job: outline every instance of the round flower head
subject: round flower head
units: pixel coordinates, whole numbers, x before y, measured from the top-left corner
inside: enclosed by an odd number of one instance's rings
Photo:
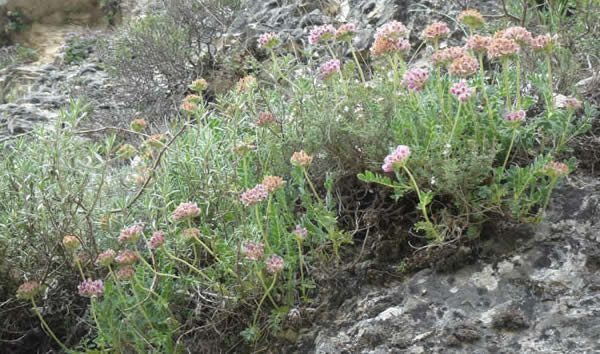
[[[335,40],[340,41],[347,41],[347,42],[351,41],[353,37],[356,34],[357,30],[357,26],[351,23],[347,24],[342,25],[336,30],[335,35]]]
[[[267,199],[268,195],[268,192],[266,188],[263,184],[257,184],[255,187],[244,192],[241,196],[241,200],[244,205],[249,206],[253,205]]]
[[[189,202],[185,203],[181,203],[173,212],[172,215],[173,221],[177,222],[180,221],[190,219],[198,216],[201,214],[201,210],[196,203]]]
[[[143,232],[143,226],[141,225],[134,225],[129,227],[122,230],[119,237],[119,242],[134,242]]]
[[[188,102],[194,105],[196,105],[201,102],[201,97],[197,95],[193,94],[189,94],[184,98],[184,102]]]
[[[513,26],[515,27],[510,27],[504,30],[502,37],[506,39],[510,39],[514,41],[522,47],[530,45],[533,39],[532,34],[528,30],[523,27],[517,26]]]
[[[505,116],[506,121],[512,124],[517,125],[521,124],[525,119],[526,115],[525,111],[521,110],[507,113]]]
[[[122,265],[130,265],[136,262],[139,258],[136,253],[130,250],[125,250],[120,253],[115,259],[115,261]]]
[[[390,39],[386,37],[377,37],[370,49],[371,54],[376,57],[382,57],[380,56],[396,53],[403,55],[409,51],[411,47],[409,41],[403,38],[394,39]]]
[[[460,77],[466,78],[471,76],[476,73],[479,68],[479,64],[476,59],[469,55],[464,55],[454,60],[451,64],[448,70],[449,70],[450,74]]]
[[[269,125],[275,122],[276,120],[275,116],[273,113],[267,112],[260,112],[254,122],[255,125],[262,127]]]
[[[546,175],[552,178],[556,178],[561,177],[568,174],[569,172],[569,168],[566,164],[558,162],[550,162],[544,166],[542,170],[542,174]]]
[[[166,239],[163,231],[158,231],[154,232],[152,237],[150,238],[149,243],[151,249],[156,249],[160,247],[165,243]]]
[[[155,134],[150,137],[150,138],[146,140],[146,144],[147,144],[151,147],[156,149],[163,148],[165,143],[167,142],[167,137],[163,134]]]
[[[570,111],[574,111],[582,107],[582,103],[577,98],[571,97],[569,97],[565,99],[565,104],[568,110]]]
[[[414,70],[410,70],[405,73],[401,84],[405,86],[410,90],[417,92],[421,90],[425,84],[428,79],[430,74],[428,70],[422,69],[416,69]]]
[[[407,37],[409,31],[408,30],[405,25],[400,22],[396,21],[392,21],[385,24],[378,28],[375,35],[375,40],[379,37],[384,37],[390,39],[397,39],[403,37]]]
[[[199,93],[207,89],[208,88],[208,84],[206,80],[204,78],[200,78],[198,79],[193,81],[188,87],[192,90],[198,93]]]
[[[494,38],[488,48],[488,56],[492,59],[499,58],[503,58],[510,57],[516,54],[520,51],[519,45],[514,41],[509,39],[503,38]]]
[[[464,24],[472,28],[480,27],[484,25],[485,21],[483,17],[478,11],[474,10],[465,10],[459,14],[458,18],[457,18],[459,22]]]
[[[453,61],[458,58],[469,54],[464,48],[460,47],[450,47],[444,49],[438,50],[432,57],[432,64],[436,67],[445,65]]]
[[[88,259],[87,255],[84,253],[78,253],[73,259],[73,265],[81,264],[85,263]]]
[[[198,238],[202,235],[201,234],[200,230],[194,227],[192,228],[184,229],[182,232],[182,236],[185,241],[192,241],[196,238]]]
[[[302,228],[301,225],[296,225],[296,227],[294,231],[291,232],[300,240],[304,240],[306,237],[308,232],[306,228]]]
[[[428,41],[433,41],[437,40],[442,37],[448,35],[450,31],[446,23],[440,22],[435,22],[423,29],[423,38]]]
[[[28,281],[28,282],[21,284],[17,290],[16,295],[17,299],[29,300],[33,298],[44,289],[42,287],[37,281]]]
[[[275,254],[272,256],[265,262],[267,270],[271,273],[277,273],[283,271],[284,267],[284,263],[283,259],[279,256]]]
[[[137,151],[133,146],[129,144],[124,144],[126,145],[123,145],[117,150],[117,154],[118,158],[123,159],[128,159],[133,157],[137,152]]]
[[[298,152],[294,152],[291,158],[291,162],[293,165],[305,167],[311,164],[313,159],[313,157],[308,155],[307,153],[302,150],[302,151]]]
[[[78,285],[78,290],[80,295],[83,296],[93,298],[97,297],[103,294],[104,290],[104,286],[102,280],[93,280],[89,279],[85,281]]]
[[[253,261],[257,261],[261,259],[262,259],[264,252],[264,246],[262,243],[248,242],[244,247],[242,251],[248,260]]]
[[[79,247],[80,246],[80,242],[78,238],[74,236],[70,235],[68,235],[63,237],[63,241],[62,241],[64,246],[69,249],[75,249]]]
[[[336,33],[336,29],[332,25],[326,24],[314,28],[310,31],[309,42],[311,45],[316,43],[322,40],[325,41],[332,39]]]
[[[122,280],[129,280],[133,278],[135,274],[135,270],[133,268],[129,267],[123,267],[119,269],[116,275],[117,279]]]
[[[108,267],[113,261],[116,255],[115,251],[111,249],[107,249],[107,250],[99,254],[95,262],[95,265],[104,267]]]
[[[247,91],[255,86],[256,80],[253,76],[248,75],[242,78],[238,81],[237,87],[237,91],[240,92],[247,92]]]
[[[404,166],[410,155],[410,150],[408,146],[404,145],[399,145],[392,153],[385,157],[384,162],[382,168],[384,172],[391,172]]]
[[[476,35],[472,35],[467,41],[466,48],[476,53],[482,53],[486,52],[488,48],[492,41],[491,37]]]
[[[531,45],[534,51],[543,51],[548,53],[551,52],[558,43],[558,35],[543,34],[545,35],[540,35],[536,37],[531,41]]]
[[[271,193],[277,190],[282,187],[285,183],[285,182],[282,177],[276,176],[265,176],[263,179],[262,183],[265,187],[268,192]]]
[[[278,46],[281,42],[280,36],[277,34],[273,32],[268,32],[270,33],[263,33],[258,39],[258,44],[260,48],[268,49],[272,49]]]
[[[146,121],[142,119],[134,119],[130,124],[131,131],[132,130],[136,132],[141,132],[147,125]]]
[[[470,87],[465,80],[461,80],[460,82],[455,84],[451,87],[450,92],[457,97],[457,98],[460,102],[464,102],[467,101],[474,91],[474,88]]]
[[[331,77],[334,73],[339,72],[341,68],[341,64],[339,60],[336,59],[332,59],[325,63],[324,63],[320,66],[319,73],[319,79],[321,80],[325,80]]]

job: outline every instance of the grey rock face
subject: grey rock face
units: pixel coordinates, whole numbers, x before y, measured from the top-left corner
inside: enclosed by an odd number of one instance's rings
[[[545,220],[538,227],[528,226],[484,236],[482,257],[476,263],[455,271],[442,274],[428,269],[422,270],[405,281],[388,287],[371,287],[360,290],[358,295],[348,298],[340,304],[329,304],[329,310],[319,311],[312,328],[301,332],[294,349],[296,353],[576,353],[591,353],[600,351],[600,227],[597,220],[600,215],[600,183],[595,180],[585,180],[581,187],[566,184],[556,191]]]

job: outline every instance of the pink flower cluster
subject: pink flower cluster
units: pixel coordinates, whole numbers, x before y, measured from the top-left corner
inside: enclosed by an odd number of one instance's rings
[[[302,228],[301,225],[296,225],[296,227],[294,231],[292,232],[298,239],[303,240],[305,239],[308,233],[307,229],[306,228]]]
[[[247,259],[251,261],[256,261],[261,260],[264,254],[264,246],[262,243],[248,242],[244,247],[242,252],[245,254],[246,258]]]
[[[41,285],[36,281],[28,281],[28,282],[21,284],[18,288],[16,294],[17,298],[21,299],[25,299],[25,300],[34,298],[42,289]]]
[[[166,241],[165,234],[161,231],[156,231],[158,232],[154,232],[152,237],[150,238],[149,243],[151,249],[156,249],[162,246]]]
[[[411,70],[406,72],[403,77],[401,84],[405,86],[410,90],[417,92],[421,90],[425,84],[428,79],[430,74],[428,70],[422,69]]]
[[[241,200],[244,205],[249,206],[260,202],[268,198],[268,192],[266,188],[263,184],[257,184],[255,187],[244,192],[241,196]]]
[[[335,35],[335,39],[339,41],[347,41],[351,40],[354,35],[357,31],[357,28],[355,24],[349,23],[347,24],[342,25],[336,30]]]
[[[439,50],[431,57],[433,66],[440,66],[445,65],[462,56],[468,55],[468,52],[464,48],[460,47],[451,47]]]
[[[514,122],[521,122],[525,120],[526,113],[522,110],[520,110],[516,111],[510,112],[505,115],[505,119],[509,122],[513,123]]]
[[[104,291],[104,286],[102,280],[93,280],[89,279],[85,281],[78,285],[78,293],[82,296],[93,298],[102,295]]]
[[[114,259],[116,254],[114,250],[110,249],[107,249],[107,250],[99,254],[95,262],[95,265],[100,266],[106,267],[110,265]]]
[[[122,252],[114,259],[118,262],[123,265],[130,265],[134,263],[139,259],[138,255],[134,252],[130,250],[126,250]]]
[[[548,164],[544,166],[541,172],[545,175],[546,175],[552,178],[557,178],[568,174],[569,170],[569,167],[565,164],[560,162],[549,162]]]
[[[509,39],[503,38],[494,38],[491,43],[488,47],[488,54],[489,58],[502,58],[511,56],[517,54],[520,50],[519,45],[514,41]]]
[[[385,157],[384,162],[382,168],[384,172],[391,172],[395,169],[399,168],[403,166],[410,155],[410,150],[408,146],[404,145],[399,145],[392,153]]]
[[[470,55],[464,55],[457,58],[453,61],[448,69],[451,74],[456,76],[465,78],[471,76],[476,73],[479,68],[479,64],[477,60]]]
[[[534,51],[544,51],[548,52],[552,50],[554,46],[558,43],[559,37],[557,35],[543,34],[545,35],[540,35],[536,37],[531,41],[531,45]]]
[[[375,35],[375,39],[380,37],[384,37],[390,39],[396,39],[407,36],[409,31],[405,25],[400,22],[396,21],[392,21],[385,24],[378,28]]]
[[[504,30],[502,36],[503,38],[513,40],[521,46],[530,45],[533,39],[532,34],[528,30],[523,27],[517,26],[513,26],[515,27],[510,27]]]
[[[275,254],[272,256],[265,262],[267,270],[271,273],[277,273],[283,271],[284,267],[284,260],[279,256]]]
[[[194,240],[195,237],[200,237],[201,235],[200,231],[198,228],[192,227],[194,228],[189,228],[182,231],[182,236],[186,241],[190,241]]]
[[[582,104],[578,99],[573,97],[568,97],[570,98],[565,99],[565,104],[568,110],[576,110],[580,108],[581,108]]]
[[[455,83],[450,89],[450,92],[457,97],[457,98],[460,102],[464,102],[467,101],[474,91],[474,88],[469,86],[465,80],[461,80],[459,83]]]
[[[175,210],[172,214],[173,220],[176,222],[189,218],[193,218],[201,214],[201,210],[196,203],[188,202],[186,203],[181,203]]]
[[[410,50],[411,46],[409,41],[403,38],[393,39],[389,39],[385,37],[378,37],[375,41],[370,49],[371,54],[376,57],[380,57],[387,54],[391,54],[395,53],[404,54]]]
[[[427,40],[431,41],[436,40],[450,33],[450,31],[446,23],[440,22],[435,22],[423,29],[423,36],[425,40]]]
[[[325,24],[314,28],[310,31],[309,42],[311,45],[316,43],[322,40],[328,40],[333,38],[336,34],[336,30],[333,26],[328,24]]]
[[[469,37],[466,44],[466,48],[471,50],[477,53],[482,53],[486,51],[488,47],[492,42],[492,38],[491,37],[476,35],[472,35],[474,36]]]
[[[135,271],[133,268],[129,267],[123,267],[121,268],[120,268],[116,275],[117,279],[122,280],[127,280],[132,279],[135,273]]]
[[[258,44],[260,48],[271,49],[275,48],[281,42],[280,37],[279,35],[273,32],[268,32],[270,33],[263,33],[258,39]]]
[[[143,232],[143,226],[141,225],[134,225],[129,227],[122,230],[119,237],[119,242],[132,242],[136,240]]]
[[[323,64],[320,66],[319,73],[319,79],[321,80],[325,80],[327,79],[336,72],[340,72],[341,65],[340,61],[336,59],[333,59]]]

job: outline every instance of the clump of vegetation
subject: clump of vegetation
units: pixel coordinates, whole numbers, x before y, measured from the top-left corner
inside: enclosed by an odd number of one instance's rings
[[[162,70],[161,52],[155,53],[151,71],[133,58],[120,69],[139,85],[151,85],[158,69],[175,91],[188,94],[176,104],[183,119],[172,122],[171,130],[158,132],[149,119],[135,119],[128,128],[113,127],[82,131],[81,123],[89,109],[78,101],[62,114],[54,129],[38,129],[35,140],[20,139],[2,147],[0,190],[0,249],[6,255],[0,269],[19,298],[31,302],[33,314],[20,307],[12,311],[37,317],[61,347],[120,352],[211,352],[218,348],[239,351],[257,350],[288,326],[289,321],[316,299],[320,277],[344,263],[344,250],[359,230],[347,228],[337,217],[345,202],[337,187],[349,176],[367,189],[378,187],[389,208],[373,212],[387,223],[408,225],[413,246],[436,249],[479,236],[483,222],[494,217],[539,223],[555,186],[575,168],[575,160],[558,161],[570,140],[589,129],[595,108],[571,96],[562,107],[555,103],[552,54],[561,43],[554,34],[533,34],[521,27],[510,27],[493,34],[485,33],[483,16],[470,10],[457,19],[470,30],[465,47],[439,49],[439,40],[450,33],[447,24],[438,22],[425,29],[422,36],[435,49],[430,68],[406,68],[411,49],[405,25],[394,21],[379,28],[371,52],[375,64],[372,72],[362,69],[351,44],[357,26],[319,26],[311,31],[305,59],[280,52],[281,39],[277,33],[266,33],[257,38],[260,49],[270,56],[259,79],[248,74],[233,89],[209,102],[205,94],[211,82],[203,79],[174,82],[173,78],[187,78],[197,73],[186,63]],[[116,39],[120,58],[171,45],[171,58],[188,59],[187,39],[162,17],[148,16],[128,33],[141,37]],[[68,328],[41,311],[36,297],[43,293],[46,309],[67,301],[70,313],[85,318],[83,336],[67,336]],[[533,58],[542,70],[526,74],[519,67],[523,57]],[[484,70],[484,58],[503,68],[499,73]],[[335,55],[342,46],[353,54],[350,60]],[[317,63],[312,58],[316,49],[330,56]],[[108,133],[104,140],[87,140],[97,133]],[[532,84],[540,100],[522,88]],[[116,132],[129,135],[127,141],[118,140]],[[2,316],[11,328],[14,316]],[[18,278],[28,282],[16,289]],[[137,88],[149,94],[154,87]],[[542,110],[529,110],[536,103]]]
[[[100,31],[95,31],[79,35],[73,32],[70,32],[66,35],[65,44],[60,48],[63,56],[63,62],[69,65],[75,65],[79,64],[89,57],[96,49],[96,47],[99,37],[103,33]]]

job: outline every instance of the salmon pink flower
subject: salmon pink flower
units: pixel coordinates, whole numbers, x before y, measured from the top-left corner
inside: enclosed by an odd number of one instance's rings
[[[282,187],[285,183],[285,182],[282,177],[276,176],[265,176],[263,179],[262,183],[270,194]]]
[[[141,225],[134,225],[129,227],[122,230],[119,237],[119,242],[134,242],[143,232],[143,226]]]
[[[130,265],[134,263],[139,259],[138,255],[134,252],[130,250],[125,250],[120,253],[115,259],[115,261],[122,265]]]
[[[450,47],[448,48],[442,49],[433,54],[431,58],[433,66],[437,67],[438,66],[443,66],[453,61],[458,58],[469,54],[464,48],[460,47]]]
[[[313,157],[309,155],[305,152],[303,150],[299,152],[294,152],[290,160],[292,164],[298,166],[305,167],[311,164],[313,159]]]
[[[450,31],[446,23],[440,22],[435,22],[423,29],[423,38],[428,41],[433,41],[437,40],[442,37],[448,35]]]
[[[135,274],[135,270],[133,268],[129,267],[123,267],[119,269],[116,275],[117,279],[120,280],[129,280],[133,278]]]
[[[164,244],[166,240],[164,232],[160,231],[156,231],[158,232],[154,232],[152,237],[150,238],[149,243],[151,249],[156,249],[160,247]]]
[[[78,238],[75,236],[69,235],[67,235],[63,237],[63,241],[62,241],[65,247],[69,249],[75,249],[79,247],[80,246],[80,242]]]
[[[173,221],[178,222],[184,220],[195,218],[201,214],[201,210],[196,203],[188,202],[186,203],[182,203],[173,211],[172,215]]]
[[[39,293],[43,290],[43,289],[39,282],[35,281],[28,281],[28,282],[21,284],[18,288],[16,294],[17,299],[29,300],[33,298]]]
[[[568,174],[569,172],[569,168],[566,164],[558,162],[550,162],[544,166],[542,170],[542,174],[546,175],[552,178],[556,178],[561,177]]]
[[[476,73],[479,68],[479,64],[476,59],[469,55],[465,55],[458,58],[453,61],[448,69],[449,73],[453,75],[464,78],[469,77]]]
[[[99,254],[95,262],[95,265],[104,267],[108,267],[113,261],[116,255],[115,251],[111,249],[107,249],[107,250]]]
[[[502,38],[494,38],[488,48],[488,55],[491,59],[511,57],[518,53],[520,49],[519,45],[514,41],[510,39]]]
[[[466,48],[476,53],[482,53],[486,52],[488,48],[492,41],[491,37],[476,35],[472,35],[467,41]]]
[[[241,200],[244,205],[250,206],[265,200],[268,196],[268,192],[266,188],[263,184],[257,184],[255,187],[244,192],[241,196]]]
[[[459,14],[458,18],[457,18],[459,22],[465,24],[470,27],[473,28],[480,27],[484,25],[485,21],[482,15],[478,11],[474,10],[465,10]]]
[[[277,121],[274,114],[269,112],[260,112],[254,122],[255,125],[261,127],[267,126]]]
[[[380,57],[386,55],[397,53],[402,55],[406,54],[410,50],[411,46],[408,40],[402,38],[394,39],[390,39],[386,37],[377,37],[370,49],[371,54],[376,57]]]
[[[558,43],[559,38],[558,35],[543,34],[545,35],[540,35],[536,37],[531,41],[531,45],[534,51],[542,51],[550,53]]]
[[[528,30],[523,27],[518,26],[514,26],[508,28],[504,30],[502,37],[506,39],[510,39],[514,41],[522,47],[525,46],[530,45],[533,39],[532,35]]]
[[[147,125],[146,121],[142,119],[134,119],[130,124],[130,129],[136,132],[141,132]]]

